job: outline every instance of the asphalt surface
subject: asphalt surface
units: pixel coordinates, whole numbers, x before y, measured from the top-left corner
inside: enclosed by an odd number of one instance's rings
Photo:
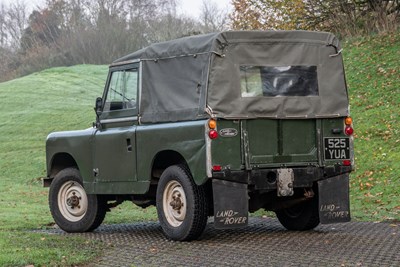
[[[163,235],[158,222],[106,225],[101,226],[94,233],[74,234],[104,242],[108,245],[103,256],[90,266],[400,266],[400,223],[385,223],[353,222],[341,224],[322,225],[311,231],[301,232],[286,231],[276,219],[266,218],[250,218],[249,226],[245,228],[232,230],[215,230],[211,221],[199,241],[187,242],[176,242],[167,240]],[[61,230],[53,230],[57,233],[64,234]]]

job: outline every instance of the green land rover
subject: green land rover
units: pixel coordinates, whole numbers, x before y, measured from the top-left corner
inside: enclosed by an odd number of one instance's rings
[[[96,121],[93,127],[85,130],[51,133],[46,141],[47,175],[43,185],[50,187],[49,203],[52,216],[59,227],[68,232],[82,232],[94,230],[100,225],[109,209],[127,200],[141,207],[156,205],[160,223],[166,237],[175,240],[196,240],[205,229],[209,216],[214,216],[214,228],[231,228],[247,226],[249,213],[262,209],[274,211],[282,225],[289,230],[309,230],[321,223],[346,222],[350,220],[349,199],[349,174],[354,168],[352,119],[349,115],[349,104],[340,46],[337,38],[330,33],[301,31],[230,31],[189,37],[151,45],[111,63],[103,95],[95,100]]]

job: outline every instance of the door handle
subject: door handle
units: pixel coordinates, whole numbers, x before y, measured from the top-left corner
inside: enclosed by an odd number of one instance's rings
[[[131,139],[129,138],[127,139],[126,140],[127,146],[127,150],[128,152],[132,152],[132,148]]]

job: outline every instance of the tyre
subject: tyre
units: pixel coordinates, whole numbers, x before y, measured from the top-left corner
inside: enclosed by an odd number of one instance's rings
[[[157,211],[160,224],[166,237],[173,240],[182,241],[187,241],[196,239],[201,235],[205,228],[207,223],[208,206],[205,195],[206,196],[204,188],[195,184],[189,171],[182,165],[175,165],[167,168],[162,174],[157,188],[156,201]]]
[[[49,194],[49,204],[51,213],[57,225],[63,230],[67,232],[87,232],[95,229],[103,222],[106,212],[106,201],[103,201],[101,197],[96,195],[90,195],[86,194],[79,171],[75,168],[67,168],[60,171],[55,177],[51,184]]]
[[[302,231],[313,229],[320,224],[319,218],[318,205],[318,198],[314,197],[312,200],[298,204],[292,207],[276,211],[277,218],[284,227],[289,230]]]

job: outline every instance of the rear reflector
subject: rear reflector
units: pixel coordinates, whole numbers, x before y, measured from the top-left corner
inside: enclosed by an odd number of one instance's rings
[[[214,165],[212,168],[213,171],[221,171],[222,169],[223,168],[219,165]]]
[[[350,166],[351,165],[351,161],[349,160],[343,160],[343,165],[346,166]]]

